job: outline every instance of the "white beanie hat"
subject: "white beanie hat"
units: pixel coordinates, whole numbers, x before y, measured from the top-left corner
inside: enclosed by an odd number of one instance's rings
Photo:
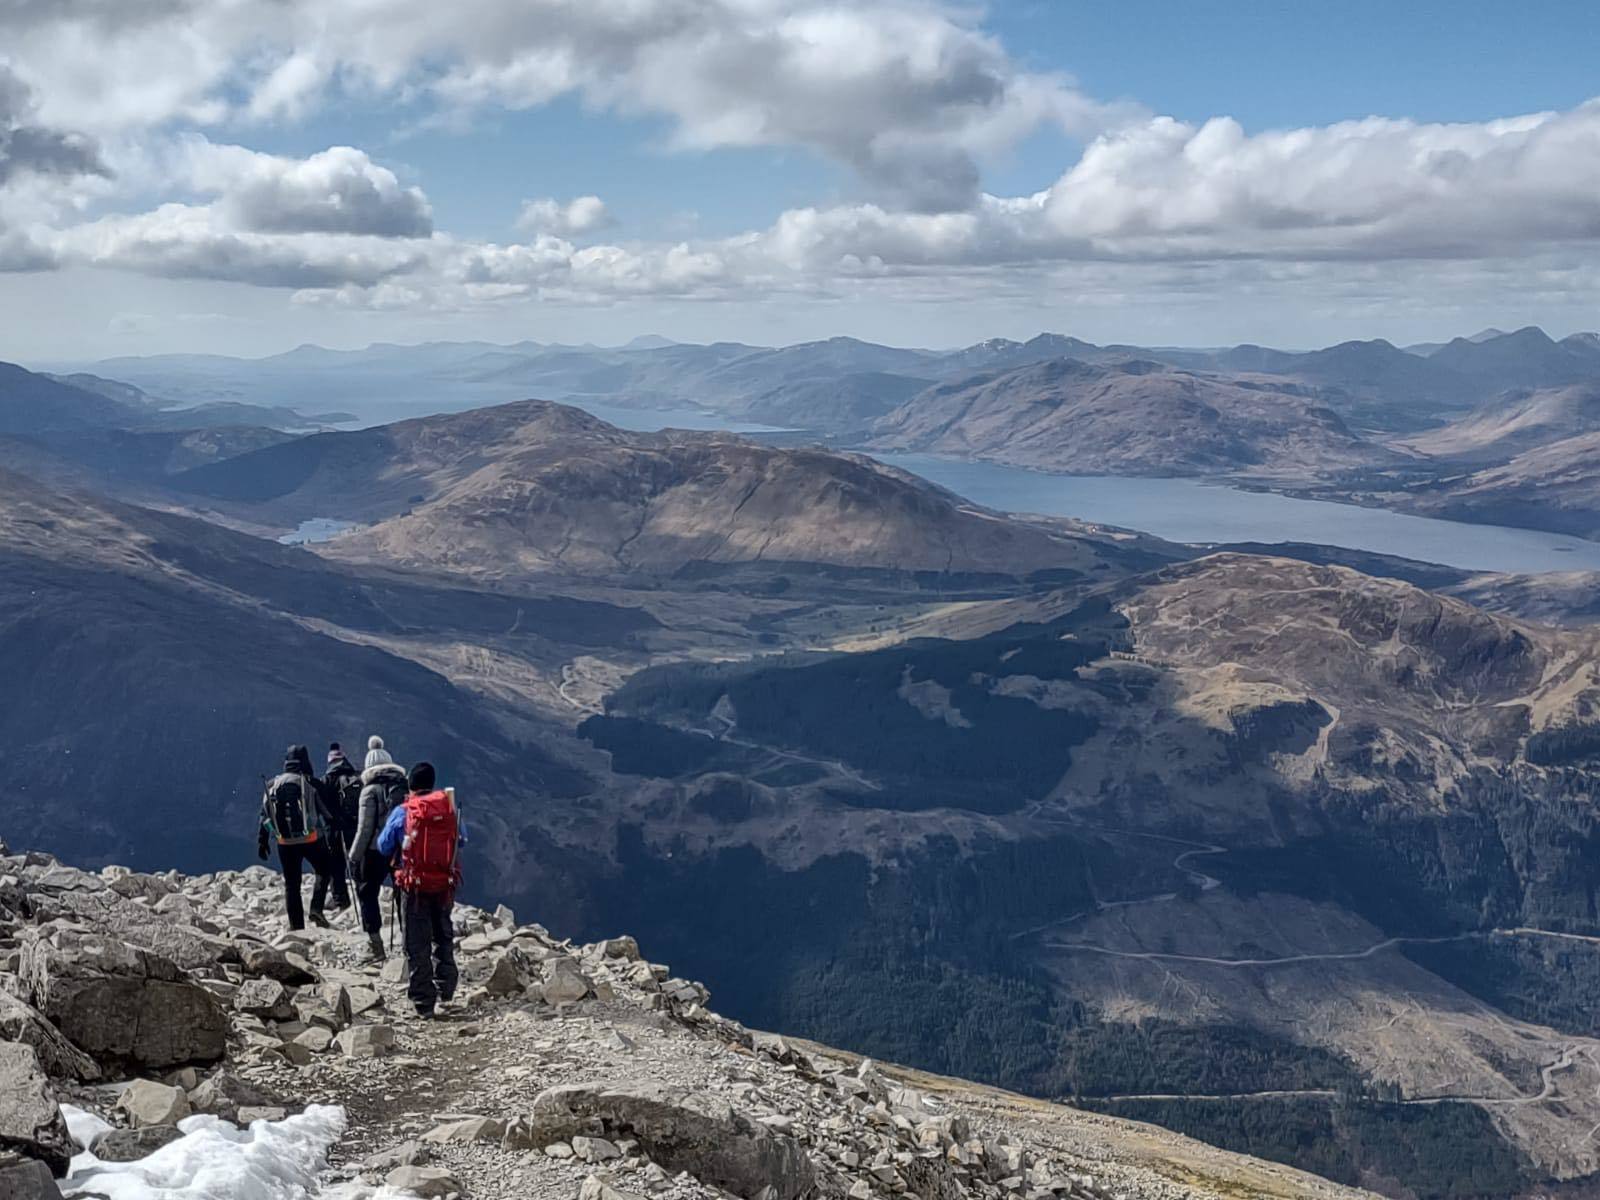
[[[384,743],[381,737],[374,735],[369,738],[368,745],[369,749],[365,758],[364,767],[369,770],[377,766],[393,764],[394,760],[384,747]]]

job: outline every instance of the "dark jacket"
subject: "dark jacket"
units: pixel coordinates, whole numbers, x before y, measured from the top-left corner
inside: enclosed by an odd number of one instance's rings
[[[403,802],[406,793],[407,779],[405,770],[397,764],[382,764],[368,769],[362,773],[363,786],[360,796],[360,808],[357,826],[349,842],[349,855],[352,861],[357,861],[368,852],[377,853],[376,836],[386,816],[385,801],[391,786],[397,786],[399,799]]]
[[[285,757],[282,773],[302,776],[307,780],[316,806],[318,818],[325,828],[336,828],[337,822],[330,811],[329,794],[325,784],[314,774],[307,746],[291,746]],[[269,798],[264,794],[260,813],[258,835],[258,851],[264,859],[271,831],[271,815]]]
[[[347,839],[356,827],[358,813],[345,811],[341,801],[347,781],[358,781],[361,774],[346,758],[341,757],[328,765],[326,775],[323,781],[330,813],[335,817],[335,827],[344,833]]]

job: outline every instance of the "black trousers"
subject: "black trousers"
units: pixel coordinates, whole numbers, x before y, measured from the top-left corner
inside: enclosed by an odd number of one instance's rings
[[[329,828],[326,839],[328,852],[331,858],[330,866],[331,884],[336,909],[348,908],[351,900],[347,879],[346,850],[346,839],[343,829]]]
[[[320,841],[310,843],[277,846],[284,879],[286,908],[290,930],[303,930],[305,922],[302,891],[304,867],[310,866],[315,875],[311,905],[312,913],[320,915],[324,912],[332,869],[327,847]]]
[[[409,974],[408,997],[420,1012],[430,1011],[438,1002],[452,999],[459,981],[455,959],[451,916],[454,900],[449,893],[433,894],[401,893],[405,943]]]
[[[383,884],[389,872],[389,862],[381,855],[369,850],[363,857],[356,889],[356,898],[359,910],[362,930],[368,934],[382,934],[381,894]]]

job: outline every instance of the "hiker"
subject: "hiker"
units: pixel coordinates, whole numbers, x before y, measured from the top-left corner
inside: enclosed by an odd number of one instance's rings
[[[395,886],[400,895],[404,937],[409,973],[408,995],[420,1018],[433,1018],[437,1004],[449,1004],[459,982],[453,943],[452,914],[455,892],[461,880],[457,852],[467,833],[456,808],[453,789],[437,790],[434,767],[421,761],[408,772],[408,795],[403,805],[390,814],[379,838],[379,849],[395,863]]]
[[[362,929],[368,936],[369,961],[381,962],[386,959],[382,938],[381,889],[389,873],[389,859],[378,850],[377,836],[395,809],[403,807],[408,793],[407,775],[386,749],[382,738],[375,735],[370,738],[362,772],[357,817],[348,848],[348,869],[350,878],[356,885],[356,896]]]
[[[347,849],[358,819],[359,795],[362,785],[359,770],[349,762],[338,742],[331,742],[328,752],[324,778],[324,787],[332,820],[328,838],[332,867],[332,889],[335,909],[342,910],[350,906],[351,901],[347,877]]]
[[[322,785],[314,775],[307,747],[298,744],[287,749],[282,772],[265,784],[258,834],[258,855],[263,862],[269,858],[269,838],[275,840],[284,879],[287,916],[290,930],[303,930],[305,922],[302,891],[303,867],[310,865],[315,874],[310,916],[313,925],[328,927],[324,912],[332,869],[327,843],[329,819]]]

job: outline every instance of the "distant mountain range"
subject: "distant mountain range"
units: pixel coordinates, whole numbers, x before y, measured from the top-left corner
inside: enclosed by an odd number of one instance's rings
[[[764,417],[826,434],[856,431],[862,411],[815,411],[820,385],[847,379],[868,410],[873,407],[865,380],[875,380],[889,398],[877,405],[886,412],[912,388],[1064,358],[1102,364],[1138,359],[1208,373],[1269,376],[1324,391],[1323,401],[1347,416],[1378,418],[1380,427],[1419,427],[1443,414],[1459,413],[1509,387],[1550,387],[1600,376],[1600,335],[1578,333],[1557,343],[1536,328],[1403,349],[1381,340],[1346,343],[1303,353],[1250,345],[1204,350],[1095,344],[1060,334],[1043,334],[1025,343],[996,338],[953,351],[893,348],[845,337],[776,348],[731,343],[683,344],[649,336],[617,349],[522,342],[504,346],[485,343],[374,344],[362,350],[333,351],[311,346],[257,360],[195,354],[114,359],[71,367],[126,382],[165,402],[245,401],[268,405],[333,405],[369,419],[392,419],[429,403],[436,409],[458,409],[511,398],[603,401],[625,407],[690,408],[732,415],[751,412],[759,396]],[[788,405],[777,399],[787,389],[795,389]]]
[[[1251,345],[1204,349],[1097,344],[1055,333],[1022,342],[994,338],[954,351],[888,347],[845,337],[775,348],[732,343],[684,344],[649,335],[622,347],[444,342],[338,351],[309,346],[255,361],[203,355],[107,360],[52,378],[31,376],[29,401],[15,371],[0,392],[0,432],[54,435],[39,454],[73,460],[72,435],[108,423],[144,431],[327,424],[348,411],[369,419],[473,409],[531,398],[573,403],[636,423],[750,424],[783,430],[786,445],[817,439],[830,446],[919,451],[1074,473],[1216,477],[1311,495],[1493,523],[1516,522],[1566,533],[1600,531],[1600,495],[1559,451],[1529,454],[1600,429],[1595,406],[1583,401],[1600,387],[1600,334],[1575,334],[1558,341],[1533,327],[1402,349],[1382,340],[1348,342],[1302,353]],[[173,448],[162,470],[183,468],[191,448]],[[319,418],[298,415],[307,406],[341,410]],[[74,468],[64,460],[52,478],[70,483]],[[21,460],[0,446],[0,462]]]

